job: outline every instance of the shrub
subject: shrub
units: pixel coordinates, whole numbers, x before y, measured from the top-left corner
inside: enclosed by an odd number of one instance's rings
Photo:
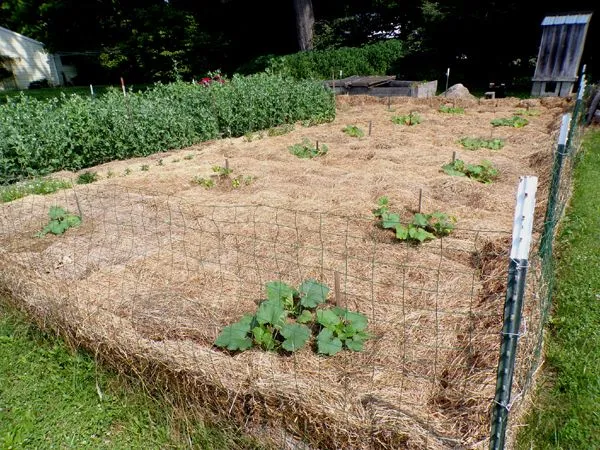
[[[283,56],[264,55],[237,69],[241,73],[255,73],[266,70],[272,72],[291,76],[297,79],[331,79],[333,73],[337,79],[341,69],[343,76],[360,75],[379,75],[390,74],[395,70],[405,53],[403,45],[399,40],[391,39],[354,48],[349,47],[327,50],[311,50]]]

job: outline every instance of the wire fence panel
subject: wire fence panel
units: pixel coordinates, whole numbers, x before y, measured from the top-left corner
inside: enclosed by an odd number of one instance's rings
[[[215,414],[236,417],[249,427],[263,425],[278,426],[292,435],[320,447],[389,448],[408,444],[432,448],[469,444],[485,438],[489,400],[493,395],[498,330],[505,284],[503,266],[510,234],[503,232],[458,229],[450,236],[418,245],[399,242],[389,230],[380,229],[372,218],[346,217],[258,205],[198,206],[174,197],[153,195],[116,186],[87,185],[63,191],[52,198],[35,195],[3,206],[0,227],[2,283],[37,316],[50,321],[78,341],[135,372],[155,371],[158,378],[181,376],[177,383],[194,386],[193,391],[213,407]],[[255,310],[265,295],[265,283],[280,280],[296,287],[306,279],[315,279],[333,289],[328,301],[368,316],[371,338],[362,352],[343,351],[332,357],[318,356],[312,348],[281,356],[258,349],[232,355],[213,346],[220,330]],[[83,217],[82,225],[59,236],[35,237],[48,221],[48,208],[57,204]],[[334,290],[337,273],[340,293]]]

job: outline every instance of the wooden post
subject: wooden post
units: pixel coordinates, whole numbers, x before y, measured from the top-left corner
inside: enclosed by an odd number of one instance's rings
[[[452,160],[453,165],[455,163],[457,154],[456,151],[453,151]]]
[[[391,108],[391,98],[392,97],[388,96],[388,110],[392,109]]]
[[[334,289],[335,305],[337,306],[341,306],[342,302],[341,294],[340,281],[340,273],[336,271],[334,273]]]
[[[319,151],[319,142],[317,139],[316,144],[316,150]]]
[[[422,198],[423,190],[424,189],[420,188],[419,193],[418,209],[418,213],[421,213],[422,211],[422,202],[423,196]]]
[[[372,128],[372,120],[370,120],[369,123],[368,135],[371,136]]]
[[[120,79],[123,95],[126,96],[126,89],[123,77],[120,78]]]
[[[228,172],[229,168],[229,163],[227,157],[225,160],[225,168]]]

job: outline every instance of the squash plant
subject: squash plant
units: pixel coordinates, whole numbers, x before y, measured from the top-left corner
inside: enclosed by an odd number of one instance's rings
[[[429,214],[416,213],[410,222],[406,224],[401,223],[399,214],[390,212],[388,197],[384,196],[378,199],[378,207],[372,211],[375,216],[379,221],[379,225],[381,228],[394,230],[397,240],[409,241],[419,243],[448,235],[455,229],[456,218],[445,213],[437,211]]]
[[[57,206],[52,206],[49,210],[50,221],[40,232],[36,234],[36,237],[42,237],[49,233],[56,235],[61,235],[70,228],[80,225],[81,221],[81,217],[68,213],[64,208]]]
[[[256,346],[268,351],[296,352],[315,339],[317,353],[325,355],[334,355],[344,348],[354,351],[361,351],[365,341],[371,337],[366,331],[368,322],[367,317],[362,314],[338,307],[330,308],[322,308],[331,289],[313,279],[307,279],[296,288],[281,281],[273,281],[266,284],[267,299],[260,302],[256,314],[243,316],[241,320],[226,327],[222,330],[215,341],[215,346],[232,351],[243,351]]]

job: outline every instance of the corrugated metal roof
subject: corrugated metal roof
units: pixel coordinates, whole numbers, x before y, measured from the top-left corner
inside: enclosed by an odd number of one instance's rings
[[[591,20],[592,14],[580,14],[578,15],[552,16],[548,16],[544,18],[541,25],[544,26],[560,25],[579,24],[587,24]]]

